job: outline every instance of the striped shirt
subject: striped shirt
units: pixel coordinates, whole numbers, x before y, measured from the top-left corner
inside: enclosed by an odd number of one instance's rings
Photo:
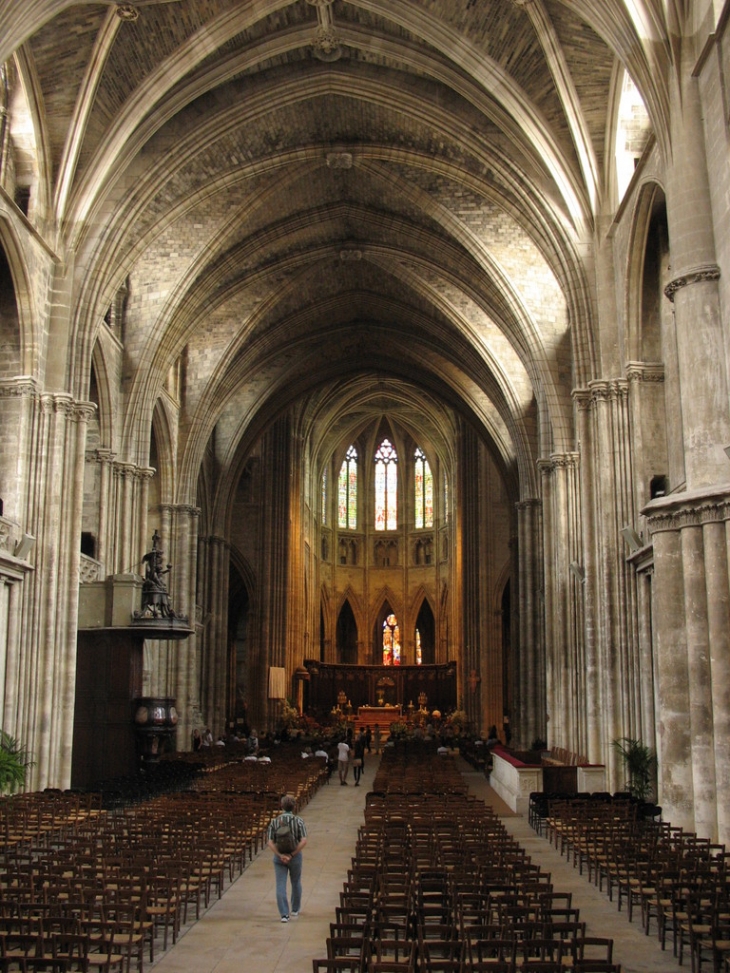
[[[276,829],[281,821],[287,818],[291,819],[289,827],[298,844],[302,839],[307,837],[306,827],[302,818],[290,812],[284,812],[271,821],[269,825],[267,840],[275,842]]]

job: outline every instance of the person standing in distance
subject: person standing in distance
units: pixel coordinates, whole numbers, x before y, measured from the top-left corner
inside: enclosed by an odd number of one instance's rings
[[[347,776],[349,768],[350,747],[346,739],[342,739],[337,745],[338,753],[338,771],[341,785],[347,785]]]
[[[277,905],[281,916],[281,922],[288,922],[290,918],[297,918],[300,912],[302,889],[301,879],[303,862],[302,850],[307,842],[306,826],[302,818],[295,814],[296,801],[292,795],[286,794],[281,799],[282,813],[271,821],[268,830],[268,846],[274,854],[273,862],[275,872]],[[291,912],[287,893],[287,878],[291,879]],[[286,832],[288,826],[289,839],[282,835],[282,831]]]

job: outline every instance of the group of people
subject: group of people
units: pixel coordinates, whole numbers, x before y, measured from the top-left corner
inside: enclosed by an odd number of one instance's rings
[[[381,738],[379,727],[377,723],[371,732],[369,725],[366,729],[360,728],[354,737],[350,729],[347,734],[337,745],[337,755],[338,773],[341,786],[346,786],[350,767],[352,765],[355,786],[359,786],[365,765],[365,753],[370,751],[374,742],[375,753],[380,753]]]
[[[286,923],[300,915],[302,889],[303,849],[307,842],[306,826],[302,818],[295,813],[296,801],[292,795],[286,793],[281,800],[281,813],[271,821],[267,834],[268,847],[272,851],[276,885],[276,898],[281,922]],[[337,745],[337,757],[338,771],[341,785],[346,787],[350,765],[352,765],[355,786],[359,786],[365,764],[365,755],[374,748],[376,753],[380,753],[381,743],[380,727],[376,725],[373,730],[360,728],[353,736],[351,729]],[[309,747],[302,752],[302,758],[322,756],[327,757],[326,751],[319,750],[312,754]],[[288,894],[289,881],[291,885],[291,901]]]
[[[222,734],[214,741],[213,734],[208,726],[202,731],[197,727],[193,730],[192,743],[193,751],[198,751],[203,748],[215,746],[224,747],[229,744],[245,743],[247,747],[247,752],[251,754],[257,754],[259,749],[259,741],[256,729],[247,732],[239,733],[234,730],[229,735]]]

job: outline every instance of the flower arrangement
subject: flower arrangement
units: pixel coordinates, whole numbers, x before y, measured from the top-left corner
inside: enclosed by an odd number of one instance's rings
[[[401,721],[395,721],[390,724],[390,736],[395,740],[403,739],[407,735],[408,731],[407,725]]]
[[[462,709],[458,709],[449,714],[446,719],[446,724],[451,726],[455,733],[460,733],[465,729],[468,723],[468,717],[466,712]]]

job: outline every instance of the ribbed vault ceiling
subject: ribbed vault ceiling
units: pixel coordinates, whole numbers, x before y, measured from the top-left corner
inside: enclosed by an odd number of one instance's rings
[[[22,82],[34,127],[38,185],[32,219],[60,257],[74,250],[73,348],[87,350],[68,362],[68,379],[79,396],[87,395],[91,355],[105,313],[121,287],[128,288],[123,340],[128,404],[118,450],[137,458],[140,418],[148,422],[173,363],[185,358],[187,383],[182,425],[180,499],[194,495],[198,466],[214,428],[225,422],[230,470],[271,416],[296,401],[320,452],[389,410],[445,454],[451,446],[457,414],[476,424],[523,497],[534,492],[535,459],[573,446],[571,392],[598,372],[589,252],[599,219],[615,209],[612,146],[617,86],[626,67],[640,89],[660,146],[664,137],[673,5],[643,0],[139,0],[124,3],[27,0],[0,6],[0,43]]]

